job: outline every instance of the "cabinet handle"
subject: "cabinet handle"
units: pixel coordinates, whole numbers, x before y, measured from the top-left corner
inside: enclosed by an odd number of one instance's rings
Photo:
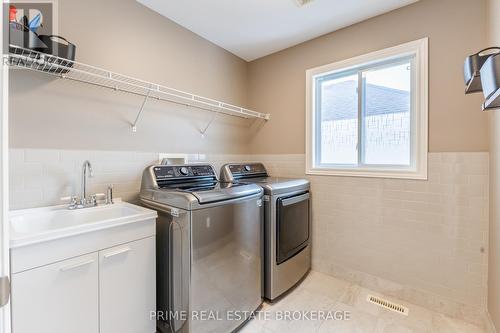
[[[92,259],[86,261],[74,264],[61,267],[60,270],[61,271],[63,272],[78,268],[79,267],[83,266],[88,265],[94,262],[94,260]]]
[[[123,248],[110,253],[108,253],[104,255],[104,259],[107,259],[114,256],[126,253],[132,250],[129,248]]]

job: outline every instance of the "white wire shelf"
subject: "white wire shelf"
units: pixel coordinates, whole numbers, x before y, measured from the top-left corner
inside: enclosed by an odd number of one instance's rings
[[[148,98],[155,99],[191,107],[215,113],[215,115],[222,114],[250,119],[255,118],[269,120],[270,115],[258,112],[223,102],[193,94],[172,88],[149,82],[89,65],[51,55],[11,45],[9,47],[9,54],[4,56],[5,63],[12,67],[22,68],[39,72],[62,78],[133,94],[145,97],[144,101],[138,114],[136,120],[132,125],[134,130]]]

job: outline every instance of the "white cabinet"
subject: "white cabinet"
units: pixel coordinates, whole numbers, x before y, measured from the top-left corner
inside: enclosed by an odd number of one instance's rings
[[[18,272],[12,274],[12,313],[13,333],[154,333],[156,329],[156,321],[150,319],[150,313],[156,309],[156,296],[155,235],[149,237],[127,242],[87,254]]]
[[[12,278],[12,316],[14,333],[31,333],[35,332],[44,333],[68,332],[75,333],[99,333],[98,268],[98,253],[93,253],[54,263],[49,265],[14,274]]]
[[[156,321],[150,319],[150,313],[156,309],[155,299],[156,295],[155,283],[156,279],[155,272],[155,237],[151,237],[108,249],[99,252],[99,288],[100,310],[100,333],[136,333],[140,332],[153,333],[156,329]]]

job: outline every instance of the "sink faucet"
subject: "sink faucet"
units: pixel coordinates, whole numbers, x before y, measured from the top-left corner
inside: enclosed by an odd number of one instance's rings
[[[81,202],[84,206],[87,202],[87,168],[89,172],[89,177],[93,177],[93,171],[91,163],[87,160],[83,163],[82,169],[82,173],[81,192]]]
[[[90,207],[94,207],[98,205],[98,197],[105,197],[105,204],[109,205],[114,203],[113,198],[113,190],[110,185],[107,190],[107,194],[100,193],[91,195],[90,198],[87,198],[87,181],[89,177],[93,177],[93,171],[91,163],[87,159],[83,164],[82,168],[81,183],[81,194],[79,199],[77,196],[71,196],[60,199],[63,200],[69,200],[69,204],[68,209],[72,210]]]

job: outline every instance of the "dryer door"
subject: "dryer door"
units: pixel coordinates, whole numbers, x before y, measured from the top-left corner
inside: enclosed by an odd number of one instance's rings
[[[297,195],[278,198],[276,204],[277,213],[276,220],[276,238],[277,244],[276,251],[277,265],[283,263],[298,253],[309,244],[310,232],[309,210],[310,208],[310,193],[304,193]]]

